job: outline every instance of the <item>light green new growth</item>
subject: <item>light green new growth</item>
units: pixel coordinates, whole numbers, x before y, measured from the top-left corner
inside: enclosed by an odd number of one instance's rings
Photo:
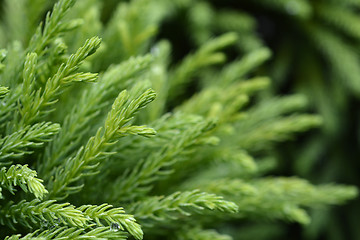
[[[44,55],[46,52],[46,46],[52,42],[60,33],[70,30],[75,27],[73,22],[64,22],[63,20],[66,14],[71,7],[75,4],[76,0],[63,0],[55,4],[51,13],[49,11],[47,15],[44,24],[40,24],[32,38],[29,44],[29,52],[34,52],[40,55]]]
[[[7,93],[8,94],[9,93],[9,89],[6,87],[1,87],[0,85],[0,99],[5,97]]]
[[[123,214],[126,212],[121,208],[112,208],[112,206],[107,204],[103,204],[99,206],[93,205],[84,205],[78,208],[80,211],[84,212],[84,215],[94,220],[98,226],[102,226],[106,225],[108,226],[115,223],[119,225],[119,229],[122,230],[126,229],[127,231],[137,239],[143,239],[143,232],[139,224],[135,222],[135,218],[131,215],[127,214]]]
[[[30,202],[22,201],[16,204],[10,203],[1,211],[7,217],[0,219],[2,223],[6,222],[10,227],[14,228],[14,223],[15,225],[20,214],[27,214],[28,218],[20,222],[23,225],[32,229],[32,225],[40,221],[43,226],[55,226],[53,227],[64,225],[75,227],[85,228],[90,225],[95,224],[100,227],[105,226],[110,226],[114,224],[120,228],[116,230],[126,230],[131,234],[138,239],[142,239],[143,233],[140,225],[136,223],[133,216],[125,213],[125,211],[121,208],[113,208],[111,205],[103,204],[99,206],[91,205],[84,205],[76,208],[68,203],[58,204],[53,200],[42,202],[38,200],[34,200]]]
[[[3,216],[0,220],[4,225],[5,220],[10,227],[14,228],[14,224],[19,223],[27,227],[32,228],[32,225],[39,223],[47,225],[48,224],[65,224],[71,226],[81,227],[85,227],[87,222],[87,218],[83,215],[81,211],[77,210],[74,206],[67,203],[57,204],[55,200],[42,201],[35,199],[29,202],[23,200],[18,203],[9,202],[1,211]],[[20,221],[18,219],[22,214],[26,214],[27,218]]]
[[[56,74],[49,79],[47,81],[43,91],[39,89],[35,91],[30,88],[31,84],[34,85],[33,81],[34,81],[33,77],[36,61],[35,62],[36,54],[29,55],[25,64],[24,75],[24,82],[23,93],[25,96],[22,103],[23,105],[20,111],[22,113],[21,124],[28,124],[34,122],[36,119],[48,114],[52,110],[45,110],[43,109],[50,106],[57,102],[56,97],[60,92],[59,91],[61,86],[74,82],[78,82],[82,81],[87,82],[94,82],[97,78],[97,74],[85,73],[75,73],[85,58],[94,53],[99,46],[101,41],[99,38],[95,37],[94,38],[87,40],[84,45],[74,54],[69,57],[66,63],[62,64],[59,68]],[[33,101],[29,101],[27,98],[31,97],[33,96]]]
[[[91,137],[85,146],[80,148],[75,156],[68,159],[63,166],[58,167],[55,173],[55,179],[50,184],[52,190],[51,194],[55,197],[63,198],[69,194],[81,191],[82,185],[70,186],[73,183],[77,181],[86,175],[91,175],[96,173],[95,169],[100,162],[100,160],[112,152],[106,152],[106,147],[115,143],[118,138],[128,134],[133,134],[142,135],[147,137],[155,134],[155,131],[145,126],[140,126],[134,129],[126,125],[138,111],[155,99],[155,93],[150,89],[149,89],[137,98],[130,101],[129,96],[126,90],[122,91],[116,99],[105,121],[104,128],[99,128],[95,136]]]
[[[83,139],[82,137],[89,129],[88,125],[97,117],[102,113],[101,109],[110,104],[116,90],[111,87],[115,85],[123,85],[125,87],[130,86],[128,82],[132,82],[134,78],[148,67],[151,62],[151,56],[148,56],[132,58],[121,64],[111,67],[100,77],[99,82],[95,83],[88,91],[84,93],[80,100],[80,103],[72,108],[72,114],[69,114],[65,120],[60,132],[46,148],[40,171],[39,171],[45,179],[50,179],[49,175],[53,167],[56,166],[66,157],[70,150],[81,146],[80,143]],[[102,89],[100,92],[97,90]]]
[[[43,185],[41,179],[36,178],[37,176],[36,171],[29,169],[25,164],[24,166],[20,165],[13,165],[8,169],[4,168],[6,167],[1,168],[0,173],[0,181],[1,185],[8,190],[14,195],[16,190],[15,186],[20,186],[23,191],[28,192],[28,191],[34,194],[36,198],[42,199],[44,195],[48,193],[48,192]]]
[[[76,240],[84,240],[82,239],[88,240],[92,239],[105,240],[109,239],[112,240],[123,240],[127,239],[125,233],[118,231],[114,231],[106,227],[98,227],[87,232],[85,231],[88,229],[60,227],[62,228],[55,228],[51,230],[47,230],[43,231],[38,230],[23,237],[19,235],[4,238],[7,240],[44,240],[53,239]],[[92,226],[87,226],[90,228]]]

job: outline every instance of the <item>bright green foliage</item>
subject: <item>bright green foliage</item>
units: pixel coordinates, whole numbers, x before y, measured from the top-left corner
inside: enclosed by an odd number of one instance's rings
[[[20,186],[23,191],[28,192],[28,191],[34,194],[36,198],[42,199],[44,195],[48,192],[43,185],[41,179],[36,178],[37,174],[36,171],[30,169],[26,166],[18,165],[12,165],[8,170],[4,167],[2,168],[0,173],[1,185],[12,193],[15,194],[14,192],[16,191],[15,186]]]
[[[0,98],[2,98],[6,96],[6,95],[9,91],[10,90],[6,87],[0,87]]]
[[[237,221],[285,220],[307,225],[311,221],[306,209],[331,204],[340,204],[357,196],[357,190],[354,186],[334,185],[313,185],[305,180],[293,177],[268,177],[269,171],[276,166],[275,146],[299,133],[321,125],[323,120],[319,115],[302,113],[308,103],[303,94],[275,97],[265,91],[271,86],[271,79],[257,71],[272,54],[254,35],[255,21],[245,13],[223,12],[218,14],[205,2],[196,2],[190,16],[195,22],[189,29],[213,25],[208,18],[212,16],[219,20],[213,27],[226,29],[226,33],[213,38],[207,28],[192,37],[201,47],[174,63],[171,56],[171,43],[166,40],[156,41],[155,35],[170,13],[186,9],[191,1],[171,1],[137,0],[126,2],[87,0],[59,0],[36,29],[36,24],[48,8],[51,1],[5,1],[6,9],[0,32],[9,32],[8,36],[0,37],[0,89],[0,225],[0,236],[8,240],[23,239],[214,239],[224,240],[236,239]],[[313,12],[306,0],[298,0],[287,6],[289,11],[307,19]],[[269,1],[257,1],[280,12],[286,1]],[[232,47],[246,49],[244,56],[234,59],[226,50]],[[187,89],[197,86],[195,93],[190,95]],[[346,32],[356,33],[357,29],[347,28]],[[244,38],[241,31],[251,34]],[[21,26],[26,26],[26,31],[19,31]],[[348,16],[342,22],[350,21]]]
[[[80,148],[74,157],[71,157],[55,170],[55,179],[49,183],[53,197],[58,197],[60,194],[60,198],[65,197],[67,194],[76,192],[80,190],[83,186],[67,186],[80,179],[84,175],[90,175],[95,173],[93,169],[97,167],[102,157],[113,153],[102,150],[110,145],[116,143],[116,139],[128,134],[139,135],[148,137],[155,134],[154,130],[145,126],[125,126],[137,111],[145,106],[153,100],[156,94],[151,90],[148,90],[136,99],[130,101],[127,91],[123,90],[116,99],[106,119],[104,128],[99,128],[95,136],[91,137],[85,146]]]
[[[66,63],[62,64],[54,76],[47,80],[43,92],[41,88],[34,92],[31,86],[35,84],[33,83],[34,68],[36,64],[34,60],[36,54],[28,55],[24,68],[24,76],[23,95],[25,95],[22,102],[23,106],[20,111],[22,116],[21,120],[21,124],[28,124],[33,122],[37,118],[41,118],[45,114],[49,113],[49,110],[42,112],[42,109],[56,102],[55,98],[62,85],[66,85],[72,82],[78,82],[82,81],[87,82],[92,82],[96,80],[98,74],[84,73],[74,73],[78,70],[79,66],[85,58],[94,53],[100,44],[100,39],[96,37],[87,40],[84,45],[74,54],[69,57]],[[34,96],[31,102],[28,98]]]
[[[70,226],[84,227],[86,223],[87,219],[83,215],[81,211],[77,210],[73,206],[68,203],[58,204],[54,203],[56,200],[52,200],[41,202],[37,199],[28,202],[24,200],[15,204],[13,202],[9,202],[2,210],[3,216],[12,216],[10,217],[6,217],[2,219],[3,224],[6,224],[13,228],[15,228],[13,224],[15,223],[19,223],[28,227],[31,228],[31,223],[38,223],[47,224],[48,222],[53,224],[56,220],[60,223],[64,223]],[[25,219],[18,220],[22,214],[26,214],[27,218]],[[8,221],[5,223],[3,222]]]
[[[95,221],[97,225],[101,226],[106,225],[110,225],[115,223],[119,224],[119,230],[124,230],[125,229],[137,239],[141,239],[143,235],[143,232],[139,224],[136,223],[134,217],[128,214],[123,214],[126,212],[121,208],[112,208],[112,206],[107,204],[103,204],[99,206],[89,205],[84,205],[79,208],[84,214],[84,215],[89,217]]]
[[[51,230],[40,231],[36,231],[23,237],[18,235],[14,235],[10,237],[4,238],[7,240],[36,240],[59,239],[75,239],[73,240],[82,239],[95,239],[104,240],[108,239],[115,240],[119,240],[126,239],[126,236],[122,232],[110,230],[109,228],[103,227],[98,227],[95,229],[85,232],[88,229],[70,228],[60,227],[62,228],[55,228]],[[91,226],[88,227],[91,228]]]

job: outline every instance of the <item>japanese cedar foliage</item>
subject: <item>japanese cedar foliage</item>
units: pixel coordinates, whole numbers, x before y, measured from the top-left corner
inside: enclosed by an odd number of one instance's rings
[[[233,31],[208,40],[197,49],[176,64],[172,64],[170,43],[165,40],[155,41],[156,32],[161,22],[184,3],[180,1],[157,1],[143,0],[117,4],[112,16],[101,16],[101,9],[110,8],[101,1],[89,0],[78,1],[64,0],[56,3],[43,22],[37,24],[49,7],[49,1],[3,1],[4,16],[1,27],[0,78],[0,132],[0,181],[1,185],[0,234],[7,239],[143,239],[236,239],[239,220],[245,221],[282,220],[307,224],[311,221],[305,209],[330,204],[338,204],[355,197],[358,191],[353,187],[333,184],[315,186],[303,179],[292,177],[271,177],[266,175],[277,164],[273,149],[274,143],[290,139],[297,133],[321,125],[322,119],[318,116],[301,112],[308,103],[302,95],[265,98],[264,93],[270,84],[270,78],[256,73],[256,69],[271,56],[270,51],[263,47],[255,48],[240,58],[227,62],[223,49],[237,44],[242,38]],[[197,86],[196,94],[188,94],[188,86]]]

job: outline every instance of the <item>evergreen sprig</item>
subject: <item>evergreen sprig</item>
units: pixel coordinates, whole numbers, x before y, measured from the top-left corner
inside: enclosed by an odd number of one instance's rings
[[[51,230],[46,230],[44,231],[38,230],[23,237],[19,235],[15,235],[4,238],[7,240],[36,240],[55,239],[59,239],[63,240],[72,239],[76,240],[85,239],[91,239],[108,240],[106,239],[114,240],[118,240],[127,239],[125,234],[120,231],[115,231],[106,227],[98,227],[94,229],[86,231],[88,229],[74,228],[61,227],[59,228],[55,228]]]
[[[39,171],[46,180],[50,179],[51,171],[54,167],[59,165],[63,159],[65,159],[72,150],[80,147],[85,134],[91,129],[87,126],[103,112],[102,109],[111,104],[112,98],[116,92],[116,88],[113,88],[114,85],[123,85],[124,88],[138,75],[148,67],[151,62],[151,56],[148,56],[132,58],[121,64],[109,68],[100,78],[99,82],[95,83],[91,88],[82,95],[79,104],[75,104],[71,111],[73,112],[67,116],[58,135],[54,137],[54,139],[46,148],[41,167]],[[102,88],[102,91],[97,91]]]
[[[135,218],[132,215],[126,214],[123,208],[113,208],[112,205],[103,204],[98,206],[94,205],[84,205],[78,208],[79,210],[83,212],[85,216],[90,218],[95,221],[98,226],[104,226],[105,224],[108,226],[118,227],[121,231],[125,229],[132,235],[137,239],[143,239],[143,232],[139,224],[135,222]]]
[[[37,174],[36,171],[32,170],[25,165],[21,165],[13,165],[8,169],[5,167],[1,168],[0,173],[0,181],[1,185],[7,189],[13,194],[15,194],[15,186],[20,186],[23,191],[28,192],[28,191],[34,194],[37,199],[42,199],[44,195],[48,193],[43,184],[41,179],[36,178]]]
[[[88,219],[83,215],[81,211],[76,209],[74,206],[67,203],[57,204],[55,200],[42,201],[35,199],[29,202],[23,200],[18,203],[10,202],[5,206],[1,210],[2,214],[1,223],[15,229],[14,225],[19,223],[29,228],[33,228],[32,225],[37,225],[38,228],[41,224],[45,225],[52,224],[63,224],[75,227],[85,227],[87,223]],[[28,218],[22,218],[20,217],[25,214]]]
[[[56,74],[47,80],[44,90],[40,89],[29,93],[26,95],[34,95],[34,99],[32,102],[24,101],[20,112],[22,113],[21,124],[28,124],[49,113],[50,110],[44,110],[44,108],[54,104],[57,100],[56,97],[59,93],[61,86],[74,82],[78,82],[82,81],[87,82],[94,82],[97,78],[97,74],[85,73],[75,73],[79,66],[84,60],[86,58],[95,52],[100,45],[101,40],[95,36],[94,38],[87,40],[83,46],[74,54],[69,57],[66,63],[60,66]],[[31,85],[28,81],[31,81],[31,77],[34,67],[30,66],[36,64],[34,59],[36,55],[29,55],[26,67],[24,75],[24,87],[25,95]]]
[[[151,185],[156,181],[163,178],[173,172],[171,168],[177,161],[177,157],[178,157],[190,150],[189,148],[201,143],[200,139],[209,131],[215,127],[215,123],[212,121],[203,121],[192,127],[184,131],[180,134],[176,136],[168,143],[157,152],[155,152],[146,158],[138,162],[131,172],[125,172],[125,174],[116,180],[114,185],[112,187],[112,193],[109,197],[110,201],[130,201],[142,196],[151,190]]]
[[[66,197],[68,194],[80,191],[83,185],[71,186],[68,186],[77,181],[86,175],[96,174],[96,170],[94,170],[103,158],[112,152],[106,152],[106,147],[115,143],[117,138],[121,137],[127,134],[135,134],[145,136],[152,136],[156,133],[154,130],[145,126],[141,126],[136,129],[129,126],[125,126],[133,117],[138,111],[154,100],[155,96],[153,90],[149,89],[138,97],[130,101],[129,96],[126,90],[122,91],[115,100],[111,110],[108,115],[105,121],[104,128],[99,128],[95,136],[91,137],[85,146],[80,148],[75,156],[68,159],[63,166],[58,167],[55,173],[55,179],[50,184],[52,187],[52,193],[54,197]]]
[[[0,99],[5,97],[9,92],[9,89],[6,87],[2,87],[1,85],[0,90]]]
[[[33,151],[28,148],[35,148],[41,146],[46,142],[51,140],[51,137],[57,133],[60,128],[59,124],[52,123],[46,122],[38,123],[33,125],[29,125],[15,132],[0,139],[0,154],[1,164],[9,165],[12,161],[9,160],[12,158],[17,158],[22,156],[26,154],[31,154]]]
[[[223,198],[214,194],[199,191],[198,189],[193,191],[183,192],[177,192],[165,197],[149,197],[141,201],[132,204],[130,208],[140,223],[148,227],[162,222],[163,223],[167,221],[179,219],[183,216],[189,216],[195,213],[200,212],[206,209],[224,212],[234,213],[238,211],[237,205],[232,202],[224,200]]]
[[[46,51],[46,46],[60,34],[64,32],[73,28],[75,26],[72,26],[74,22],[70,23],[63,20],[66,14],[69,10],[75,3],[75,0],[61,0],[55,4],[51,13],[49,12],[47,13],[46,18],[44,24],[40,24],[32,38],[29,44],[29,52],[34,52],[40,55],[44,55]]]

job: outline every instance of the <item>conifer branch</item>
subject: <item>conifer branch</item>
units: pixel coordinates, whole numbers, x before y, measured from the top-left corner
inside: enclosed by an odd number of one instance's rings
[[[0,86],[0,99],[4,98],[9,92],[9,89],[6,87]]]
[[[199,186],[207,185],[211,182],[217,181],[221,182],[221,179],[227,179],[236,178],[239,176],[246,178],[255,176],[259,174],[261,170],[261,166],[259,161],[255,161],[255,159],[244,150],[234,149],[219,148],[215,147],[215,148],[206,152],[211,157],[209,166],[203,167],[198,171],[196,175],[189,177],[177,187],[181,190],[191,189],[195,189],[201,187]],[[207,191],[213,192],[210,188],[203,189]],[[237,195],[235,191],[230,194]],[[200,163],[204,166],[207,163]],[[231,184],[227,182],[228,185],[232,185]]]
[[[279,178],[267,178],[251,181],[246,181],[238,179],[227,179],[212,181],[210,180],[202,186],[197,186],[203,190],[222,195],[235,202],[239,207],[238,217],[243,217],[256,216],[268,218],[280,218],[291,221],[295,221],[304,224],[309,224],[310,218],[302,207],[315,207],[321,202],[325,202],[328,204],[336,204],[350,199],[357,194],[357,189],[350,187],[345,188],[340,186],[325,185],[315,186],[311,185],[307,181],[296,178]]]
[[[101,40],[96,37],[88,39],[82,47],[78,49],[76,53],[71,55],[68,59],[66,63],[61,65],[58,70],[56,74],[47,81],[43,91],[39,89],[29,94],[34,96],[34,100],[31,102],[24,102],[21,111],[24,114],[21,120],[21,124],[28,124],[41,117],[42,117],[52,110],[44,110],[44,108],[54,104],[57,100],[56,101],[56,97],[60,92],[62,86],[73,82],[77,82],[81,81],[88,82],[92,82],[96,80],[98,74],[84,73],[75,73],[78,68],[85,58],[93,54],[97,49],[100,45]],[[26,67],[31,64],[35,64],[35,61],[28,61],[29,63],[24,67],[31,68],[30,67]],[[25,77],[24,82],[25,85],[31,85],[26,81],[30,81]],[[24,76],[28,76],[27,73],[27,69],[25,70]],[[34,55],[31,55],[33,59]]]
[[[36,67],[37,76],[36,83],[42,87],[45,85],[46,81],[54,75],[58,70],[59,66],[65,62],[66,62],[67,58],[66,54],[68,49],[67,45],[66,45],[62,39],[58,38],[54,40],[54,41],[49,47],[48,45],[47,53],[42,57],[40,56],[38,63]]]
[[[123,208],[113,208],[112,205],[104,204],[98,206],[94,205],[84,205],[78,208],[79,210],[83,212],[85,216],[91,218],[99,226],[104,226],[104,222],[108,226],[114,225],[119,226],[118,228],[122,231],[126,229],[129,233],[137,239],[142,239],[143,235],[143,231],[138,223],[136,223],[135,219],[132,215],[126,214]]]
[[[3,226],[5,224],[11,228],[15,229],[15,224],[20,224],[24,226],[32,229],[34,225],[38,227],[44,224],[46,225],[51,224],[64,224],[68,226],[81,227],[85,227],[88,220],[83,214],[80,210],[78,210],[72,205],[68,203],[57,204],[55,200],[50,200],[42,202],[37,199],[35,199],[29,202],[23,200],[18,203],[10,202],[0,210],[1,214],[0,222]],[[22,216],[26,216],[25,218]]]
[[[321,125],[323,121],[319,116],[308,115],[304,114],[299,116],[295,115],[287,117],[281,119],[277,119],[273,122],[269,122],[259,125],[253,130],[243,134],[242,136],[238,136],[238,143],[242,148],[255,150],[264,149],[269,142],[282,141],[290,138],[295,133],[304,131],[310,128],[317,127]]]
[[[132,215],[126,214],[123,208],[112,208],[112,206],[107,204],[103,204],[99,206],[93,205],[84,205],[78,208],[76,208],[68,203],[56,204],[54,200],[42,202],[35,200],[29,202],[23,201],[17,204],[11,204],[11,206],[5,206],[3,212],[8,217],[7,219],[1,218],[0,222],[14,228],[14,225],[19,223],[27,227],[32,228],[33,225],[36,225],[45,227],[52,226],[56,227],[63,224],[70,226],[77,227],[80,232],[81,228],[86,228],[89,226],[95,226],[89,221],[96,223],[96,229],[104,229],[105,224],[113,230],[111,231],[123,231],[125,229],[137,239],[142,239],[143,233],[139,224],[136,223],[134,218]],[[17,219],[24,214],[29,218],[26,221]]]
[[[156,15],[154,18],[152,7],[154,7],[154,2],[144,0],[140,0],[129,3],[124,2],[117,5],[113,15],[104,31],[104,41],[108,47],[104,55],[106,58],[97,59],[96,63],[102,67],[119,62],[117,61],[127,59],[131,56],[136,56],[142,53],[149,40],[152,38],[157,31],[158,26],[157,25],[163,15],[167,14],[167,11],[162,11],[156,7],[157,11]],[[118,51],[112,51],[115,47]]]
[[[13,114],[17,108],[16,105],[16,103],[20,94],[19,88],[17,89],[12,89],[9,93],[5,95],[3,99],[0,99],[1,103],[0,106],[0,110],[2,114],[0,116],[0,130],[4,130],[6,126],[8,126],[10,121],[9,121],[13,115]]]
[[[51,170],[60,164],[63,159],[69,156],[70,151],[79,147],[85,133],[89,131],[89,124],[98,116],[102,113],[102,109],[106,108],[113,96],[121,87],[126,88],[133,79],[147,68],[148,68],[151,62],[151,58],[148,54],[147,56],[132,58],[118,65],[110,67],[100,78],[99,82],[93,84],[91,88],[83,94],[78,104],[75,104],[70,114],[68,114],[60,132],[46,148],[39,172],[45,179],[49,179],[51,175]],[[112,86],[120,86],[117,88]]]
[[[41,179],[36,178],[37,174],[36,171],[29,169],[26,164],[25,166],[19,165],[13,165],[7,170],[4,166],[0,171],[0,182],[1,186],[9,190],[13,195],[16,190],[14,186],[20,186],[23,191],[28,192],[28,191],[34,194],[36,198],[42,199],[44,195],[48,193],[48,192],[43,185]]]
[[[152,188],[152,184],[167,175],[171,174],[173,170],[171,167],[178,161],[178,157],[187,152],[192,147],[198,143],[200,143],[200,139],[207,133],[215,127],[215,123],[212,121],[203,121],[190,128],[175,137],[167,144],[158,151],[153,153],[145,159],[137,163],[131,172],[127,172],[121,177],[117,179],[109,192],[109,202],[128,201],[136,199],[136,198],[145,194]]]
[[[96,173],[95,169],[103,157],[113,153],[106,152],[106,147],[116,142],[116,139],[129,133],[147,136],[155,135],[155,131],[147,127],[139,127],[137,131],[125,132],[129,125],[127,125],[138,111],[155,99],[155,94],[153,90],[149,89],[137,98],[130,100],[126,90],[122,91],[116,99],[105,121],[104,129],[100,128],[97,132],[96,135],[90,138],[85,147],[80,148],[76,155],[70,158],[65,162],[65,166],[60,166],[56,171],[55,180],[51,183],[51,189],[50,194],[55,197],[66,197],[68,194],[79,191],[82,187],[81,185],[72,187],[69,185],[78,180],[83,176]]]
[[[43,24],[40,24],[35,33],[31,39],[28,48],[30,52],[34,52],[39,55],[43,55],[46,50],[46,46],[53,40],[61,33],[68,30],[73,28],[72,23],[64,22],[63,20],[66,14],[73,5],[75,4],[76,0],[61,0],[55,4],[51,13],[49,11],[46,17],[44,27],[42,30]]]
[[[22,88],[21,101],[23,104],[23,106],[29,105],[33,99],[35,92],[34,93],[35,81],[36,70],[37,60],[37,54],[35,53],[31,53],[26,56],[23,73],[23,81]],[[20,113],[23,117],[24,116],[28,113],[26,108],[20,108]]]
[[[195,95],[177,109],[178,110],[188,113],[196,114],[200,114],[206,117],[213,118],[217,118],[221,122],[232,122],[236,120],[242,107],[243,107],[247,104],[249,100],[249,96],[260,90],[266,88],[269,84],[270,80],[265,77],[259,77],[242,82],[231,84],[226,87],[224,85],[224,91],[228,94],[222,94],[218,92],[218,87],[214,86],[210,86],[205,89],[199,94]]]
[[[143,73],[149,68],[153,61],[153,57],[150,55],[143,55],[145,56],[131,57],[125,61],[119,64],[110,66],[103,74],[100,81],[93,86],[92,91],[98,93],[98,87],[104,88],[105,93],[101,93],[104,97],[104,99],[110,98],[114,93],[115,91],[119,91],[121,89],[129,88],[131,83],[135,80],[137,76],[141,75]],[[112,89],[108,89],[115,84],[119,88]]]
[[[197,189],[192,191],[182,192],[177,192],[165,197],[150,197],[146,198],[141,201],[131,204],[129,209],[133,212],[138,221],[145,226],[149,227],[165,221],[175,220],[181,217],[188,216],[198,212],[204,211],[205,209],[215,211],[234,213],[238,211],[237,205],[232,202],[224,200],[222,197],[216,195],[198,191]]]
[[[2,73],[5,67],[5,65],[3,64],[5,57],[6,59],[7,54],[7,50],[5,49],[0,49],[0,74]],[[0,34],[1,32],[1,26],[0,28]]]
[[[62,33],[69,30],[73,29],[77,25],[76,20],[70,21],[71,22],[64,21],[64,17],[70,8],[75,2],[75,0],[60,0],[54,7],[52,13],[48,13],[45,20],[44,29],[43,27],[43,23],[40,24],[31,39],[28,47],[26,52],[32,52],[36,53],[40,57],[44,56],[48,50],[48,46],[57,37]],[[12,45],[12,53],[16,50],[16,54],[10,54],[10,59],[7,59],[7,67],[3,78],[3,82],[7,86],[12,86],[20,80],[22,70],[21,68],[24,61],[25,53],[20,44],[18,43]],[[25,23],[30,24],[28,20],[24,21],[24,19],[22,25]],[[27,17],[30,18],[35,13],[32,13]],[[41,62],[46,61],[46,57],[45,59],[41,59]],[[24,9],[24,3],[20,6]],[[21,36],[22,35],[27,32],[21,32]],[[41,10],[41,7],[36,8]],[[15,13],[14,16],[15,16],[19,13]],[[18,19],[14,22],[19,22]],[[31,3],[35,5],[37,3]],[[23,37],[23,41],[26,36]]]
[[[0,160],[3,162],[0,164],[7,164],[11,163],[10,158],[16,158],[33,152],[28,148],[35,148],[43,145],[45,142],[50,141],[52,136],[58,132],[60,128],[59,124],[54,124],[47,122],[38,123],[31,126],[27,126],[22,129],[15,132],[0,139]]]
[[[98,227],[92,230],[90,225],[88,229],[80,228],[72,228],[62,227],[44,231],[38,230],[23,237],[19,235],[15,235],[5,238],[5,240],[48,240],[52,239],[57,240],[61,239],[62,240],[90,240],[94,239],[101,240],[123,240],[127,239],[125,234],[120,231],[115,231],[106,227]]]

